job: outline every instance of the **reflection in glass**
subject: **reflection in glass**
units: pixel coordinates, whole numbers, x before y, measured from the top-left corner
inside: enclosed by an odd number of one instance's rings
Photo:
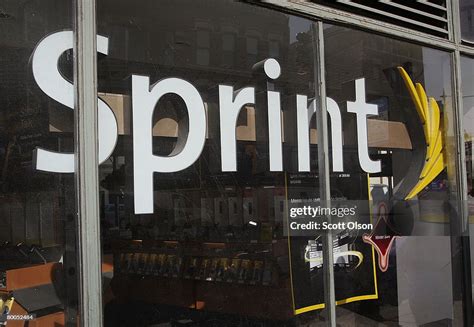
[[[469,218],[469,228],[471,257],[471,274],[474,267],[474,261],[472,258],[474,251],[474,238],[471,236],[474,235],[474,177],[473,154],[474,121],[474,59],[466,57],[461,57],[461,68],[463,107],[463,119],[462,119],[464,138],[465,154],[467,185],[467,202]]]
[[[72,129],[62,132],[59,126],[65,124],[73,125],[73,111],[52,99],[39,88],[32,74],[32,58],[36,45],[45,37],[59,30],[72,30],[72,1],[16,1],[4,0],[0,5],[0,201],[0,325],[77,326],[78,302],[76,263],[76,216],[74,174],[52,174],[36,170],[34,150],[39,147],[54,151],[74,152]],[[64,78],[71,84],[73,63],[72,50],[64,52],[56,65]],[[6,313],[13,315],[33,315],[33,321],[6,321]],[[65,90],[57,89],[58,93]]]
[[[202,325],[304,325],[324,320],[323,272],[321,231],[305,231],[300,234],[290,231],[291,213],[320,203],[316,123],[311,104],[315,98],[315,26],[313,22],[274,11],[231,1],[176,1],[172,3],[148,1],[134,7],[134,18],[130,19],[130,3],[100,0],[98,4],[98,31],[109,39],[110,52],[98,59],[99,96],[107,102],[117,117],[119,140],[112,156],[100,168],[101,217],[104,261],[110,267],[104,283],[104,311],[106,326],[150,325],[180,320]],[[455,199],[454,143],[449,57],[446,53],[391,39],[326,24],[324,29],[331,150],[331,196],[335,209],[354,209],[355,215],[336,213],[337,221],[367,226],[361,229],[334,227],[334,265],[339,324],[348,326],[391,322],[410,325],[453,322],[453,303],[459,300],[452,283],[458,276],[452,272],[451,229],[452,211],[449,200]],[[203,99],[207,123],[205,146],[200,156],[189,168],[171,173],[155,173],[153,177],[153,214],[135,214],[134,161],[132,114],[141,108],[131,107],[130,74],[149,76],[151,85],[168,77],[176,77],[190,82]],[[189,124],[184,100],[175,94],[165,94],[156,105],[150,128],[154,155],[167,156],[173,153]],[[221,92],[224,84],[236,90],[255,87],[255,100],[243,105],[235,126],[237,167],[235,172],[222,171],[221,135],[229,131],[219,123],[222,117]],[[267,90],[280,94],[282,127],[273,129],[281,132],[283,171],[270,171],[269,131],[276,126],[269,122]],[[420,184],[420,178],[433,153],[443,154],[441,173]],[[263,59],[277,58],[282,74],[273,80],[262,72]],[[308,139],[310,169],[299,169],[299,145],[303,136]],[[359,105],[348,108],[348,101],[377,109],[378,115],[364,120],[356,119]],[[362,170],[361,156],[367,151],[370,160],[381,162],[381,171],[369,174]],[[438,132],[442,150],[432,152],[427,146],[428,132]],[[432,121],[433,131],[422,125],[423,115],[438,113]],[[342,163],[332,157],[335,148],[342,148]],[[368,133],[366,149],[361,150],[361,131]],[[297,127],[305,120],[305,128]]]
[[[334,175],[331,180],[331,196],[346,199],[371,199],[371,219],[374,224],[374,231],[363,236],[365,246],[373,248],[376,265],[374,272],[378,288],[377,299],[339,306],[337,320],[343,325],[368,325],[377,322],[393,322],[398,325],[422,325],[432,323],[448,324],[453,318],[453,301],[457,295],[453,295],[451,261],[450,222],[453,217],[449,201],[455,198],[453,183],[455,174],[452,146],[454,140],[450,77],[450,59],[449,54],[408,43],[327,24],[324,31],[327,80],[327,95],[338,103],[343,112],[344,148],[344,176]],[[367,118],[368,145],[370,158],[381,162],[381,172],[368,174],[360,170],[357,139],[358,128],[355,115],[345,111],[346,102],[355,100],[354,82],[362,77],[365,83],[366,103],[376,105],[379,114]],[[444,158],[440,163],[442,173],[429,174],[428,160],[430,156],[429,137],[425,124],[432,124],[432,134],[441,136],[437,155]],[[361,287],[361,282],[368,278],[351,272],[352,284],[343,289]],[[343,291],[336,281],[336,295]],[[346,185],[355,180],[362,180],[359,184]],[[341,277],[337,271],[335,279],[348,277]],[[423,178],[428,179],[422,185]]]
[[[112,157],[100,167],[101,215],[104,257],[113,267],[104,284],[105,300],[104,313],[106,326],[126,326],[149,325],[184,320],[205,326],[226,326],[243,325],[282,326],[320,317],[321,310],[295,316],[293,309],[288,240],[285,233],[289,196],[316,198],[318,193],[315,117],[309,122],[306,131],[310,137],[310,173],[298,174],[297,143],[296,94],[304,94],[310,99],[315,98],[313,22],[274,11],[231,1],[203,1],[198,3],[184,0],[169,2],[144,1],[138,7],[122,1],[99,0],[98,5],[98,32],[109,38],[109,55],[98,58],[99,95],[114,111],[119,127],[119,140]],[[206,141],[200,157],[188,168],[176,173],[154,173],[153,214],[137,215],[134,208],[133,149],[132,111],[141,108],[130,108],[130,74],[149,75],[151,84],[168,77],[177,77],[190,82],[202,97],[207,115]],[[237,172],[222,172],[220,135],[229,131],[220,125],[219,85],[232,86],[234,91],[248,87],[255,87],[255,104],[249,103],[242,107],[235,127]],[[172,93],[161,98],[154,110],[152,126],[154,155],[169,156],[177,144],[182,128],[188,126],[187,109],[181,98]],[[282,127],[283,172],[269,172],[269,120],[267,114],[267,89],[280,92]],[[274,81],[266,77],[259,62],[269,58],[277,58],[281,68],[281,76]],[[309,278],[309,265],[296,251],[295,258],[306,271],[302,278]],[[322,286],[321,264],[311,278]],[[323,302],[321,286],[312,302],[319,305]],[[132,30],[141,31],[138,40],[132,39]],[[133,7],[135,13],[132,21],[129,10]],[[293,185],[299,178],[304,184]]]

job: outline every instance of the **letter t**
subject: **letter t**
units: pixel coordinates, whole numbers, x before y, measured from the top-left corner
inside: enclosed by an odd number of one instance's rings
[[[376,173],[381,171],[381,164],[380,160],[374,161],[369,158],[368,150],[367,115],[378,115],[378,106],[373,104],[366,103],[365,84],[365,78],[355,80],[355,88],[356,98],[355,102],[347,102],[347,111],[356,114],[357,126],[358,152],[359,162],[362,169],[369,173]]]

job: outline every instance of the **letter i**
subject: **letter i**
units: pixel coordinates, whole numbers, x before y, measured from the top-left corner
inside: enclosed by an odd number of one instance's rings
[[[267,85],[268,124],[269,138],[269,147],[270,171],[283,171],[282,154],[282,135],[281,110],[280,93],[273,90],[274,88],[273,83],[268,82]],[[281,68],[277,60],[272,58],[265,61],[264,66],[264,72],[270,79],[275,80],[281,75]]]

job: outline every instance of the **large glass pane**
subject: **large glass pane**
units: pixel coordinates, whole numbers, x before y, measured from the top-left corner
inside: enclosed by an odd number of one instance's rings
[[[468,194],[467,195],[467,202],[469,218],[470,252],[471,250],[471,274],[474,269],[474,260],[472,259],[474,254],[474,181],[473,150],[474,126],[474,59],[467,57],[461,57],[461,64],[463,108],[463,117],[462,122],[463,126],[465,153],[466,168],[467,182],[466,180]],[[474,283],[472,286],[474,291]]]
[[[440,51],[368,33],[326,24],[324,31],[327,83],[327,95],[339,106],[342,118],[342,138],[343,158],[332,156],[333,164],[342,158],[342,174],[334,175],[331,181],[331,197],[354,201],[354,207],[370,201],[372,230],[351,229],[346,226],[335,231],[341,252],[346,252],[348,248],[376,261],[370,277],[375,279],[376,289],[375,296],[367,296],[365,301],[348,303],[340,298],[347,289],[366,287],[368,276],[361,271],[361,265],[355,269],[340,269],[335,273],[336,297],[340,302],[337,313],[338,323],[347,326],[383,323],[406,326],[419,326],[431,324],[450,325],[455,317],[455,307],[460,300],[454,281],[462,279],[455,266],[457,261],[451,256],[459,250],[453,249],[450,235],[457,233],[451,227],[457,220],[455,203],[456,177],[453,146],[455,138],[453,124],[450,55]],[[335,253],[343,265],[356,261],[356,253],[343,256]],[[342,147],[333,137],[332,150]],[[331,116],[330,127],[334,130],[338,128]]]
[[[76,263],[76,228],[77,218],[75,204],[74,174],[57,174],[60,167],[72,172],[74,167],[71,153],[65,167],[63,163],[64,153],[73,152],[73,96],[72,73],[73,62],[72,49],[72,1],[45,0],[17,1],[3,0],[0,4],[0,156],[1,167],[0,188],[0,324],[11,326],[77,326],[78,306]],[[56,151],[63,153],[58,156],[46,151]]]
[[[118,141],[111,156],[100,167],[101,218],[103,237],[103,261],[109,272],[104,282],[105,322],[107,326],[146,326],[162,324],[216,326],[276,326],[319,318],[324,300],[321,263],[313,265],[305,259],[308,238],[287,237],[287,208],[318,198],[316,120],[307,108],[316,96],[315,72],[314,23],[282,13],[233,1],[145,1],[141,2],[98,0],[98,32],[108,39],[108,53],[98,58],[99,95],[114,113],[118,127]],[[298,142],[305,151],[304,160],[298,161]],[[314,253],[321,257],[321,245],[315,243]],[[297,94],[300,94],[301,113],[297,115]],[[309,305],[311,310],[299,310]]]

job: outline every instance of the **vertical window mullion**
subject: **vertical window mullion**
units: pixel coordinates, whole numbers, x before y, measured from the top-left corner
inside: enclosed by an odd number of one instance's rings
[[[103,325],[102,318],[100,231],[98,185],[98,128],[97,105],[97,81],[96,0],[75,0],[74,76],[75,94],[75,162],[76,186],[78,217],[78,238],[79,256],[78,260],[80,303],[80,317],[81,325],[99,327]]]
[[[457,213],[458,219],[451,220],[451,234],[453,269],[458,269],[458,272],[453,270],[453,276],[462,276],[462,280],[457,280],[453,277],[453,289],[459,289],[463,307],[462,313],[454,310],[454,320],[465,325],[472,325],[472,280],[470,247],[468,199],[467,196],[468,193],[467,182],[466,161],[464,143],[465,145],[463,122],[463,101],[461,79],[461,71],[460,54],[459,50],[455,50],[451,55],[453,89],[455,90],[453,101],[455,135],[457,136],[453,145],[453,152],[458,154],[455,158],[455,167],[454,167],[456,178],[456,187],[454,196],[452,196],[455,203],[454,207]],[[460,286],[455,288],[456,283]]]
[[[316,23],[316,32],[313,33],[316,52],[315,57],[315,71],[314,75],[316,80],[315,87],[315,92],[317,99],[316,103],[318,104],[316,114],[318,145],[318,169],[321,206],[329,208],[331,204],[330,187],[329,156],[328,127],[326,100],[325,66],[324,55],[325,51],[324,46],[323,23],[320,21]],[[331,231],[326,231],[324,235],[323,246],[323,257],[324,289],[325,309],[327,313],[327,326],[336,326],[336,307],[334,279],[333,237]],[[331,215],[326,215],[324,218],[330,224],[331,220]]]

